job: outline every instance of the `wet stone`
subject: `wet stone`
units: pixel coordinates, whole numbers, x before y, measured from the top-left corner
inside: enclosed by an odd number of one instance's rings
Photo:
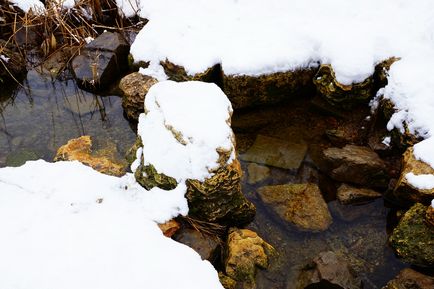
[[[307,151],[307,145],[304,143],[293,143],[276,138],[260,135],[258,135],[254,143],[245,154],[240,155],[240,160],[286,169],[297,170],[303,161]]]
[[[174,239],[179,242],[184,244],[192,248],[201,256],[203,260],[207,260],[213,262],[218,256],[220,245],[219,241],[215,238],[204,234],[194,229],[184,228],[174,235]]]
[[[337,199],[343,204],[358,204],[365,203],[378,198],[380,198],[383,196],[381,194],[373,190],[364,188],[357,188],[346,184],[343,184],[338,188],[337,193]]]
[[[248,183],[252,185],[265,180],[269,177],[270,173],[270,169],[268,167],[256,164],[257,163],[249,163],[247,167],[248,175]]]
[[[304,184],[292,184],[284,185],[266,186],[259,188],[257,192],[262,202],[266,205],[267,209],[275,215],[286,224],[295,225],[298,229],[306,231],[323,231],[327,229],[332,222],[332,217],[317,185],[309,183]]]
[[[352,269],[343,257],[338,256],[337,254],[331,251],[320,253],[310,264],[306,265],[300,274],[296,289],[315,288],[323,288],[346,289],[358,289],[362,288],[362,282],[355,274]]]
[[[387,283],[388,284],[381,289],[430,289],[434,288],[434,278],[430,276],[420,273],[410,268],[406,268],[401,271],[395,278]]]
[[[72,95],[69,95],[65,97],[64,102],[65,109],[77,115],[83,116],[89,114],[93,113],[99,110],[97,96],[92,96],[81,94],[76,94]]]

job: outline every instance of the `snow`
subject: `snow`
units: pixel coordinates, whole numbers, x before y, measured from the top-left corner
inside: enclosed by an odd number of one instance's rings
[[[152,164],[158,172],[174,178],[179,182],[189,179],[203,180],[212,175],[212,171],[219,167],[217,149],[222,149],[231,152],[231,156],[227,162],[231,163],[236,154],[233,144],[233,135],[230,125],[230,118],[232,114],[232,109],[230,101],[218,86],[214,84],[195,81],[184,82],[164,81],[151,86],[145,98],[145,112],[139,116],[138,133],[142,139],[143,147],[143,153],[145,165]],[[174,137],[178,133],[178,140]]]
[[[0,60],[1,60],[6,63],[10,60],[10,58],[5,56],[6,55],[0,54]]]
[[[434,209],[434,198],[431,202],[431,207],[433,207]]]
[[[140,67],[139,69],[139,73],[152,77],[158,80],[159,81],[163,81],[168,80],[168,76],[165,73],[164,69],[160,64],[153,62],[151,62],[147,68],[144,68]]]
[[[389,146],[390,146],[391,138],[392,137],[388,136],[384,138],[382,142],[384,145]]]
[[[0,267],[0,287],[15,289],[39,289],[52,288],[73,289],[77,288],[88,289],[161,289],[174,288],[185,289],[222,288],[218,280],[217,272],[208,261],[201,260],[200,256],[190,248],[165,237],[153,220],[163,221],[187,212],[187,205],[184,196],[185,188],[182,184],[173,191],[165,191],[158,189],[147,191],[134,182],[132,174],[120,178],[101,174],[77,162],[64,162],[50,163],[40,160],[28,162],[21,167],[0,169]]]
[[[41,1],[37,0],[10,0],[8,1],[12,3],[16,6],[17,6],[26,13],[30,11],[31,8],[32,12],[37,14],[45,12],[45,7],[43,3]]]
[[[411,185],[418,189],[427,190],[429,190],[434,189],[434,175],[430,174],[424,174],[416,175],[411,172],[405,175],[405,177]]]

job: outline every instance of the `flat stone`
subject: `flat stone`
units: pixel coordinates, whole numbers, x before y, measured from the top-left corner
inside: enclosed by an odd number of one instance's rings
[[[293,143],[276,138],[260,135],[258,135],[254,143],[245,154],[240,155],[241,160],[286,169],[297,170],[303,161],[307,151],[307,145],[304,143]]]
[[[358,204],[368,202],[375,199],[382,197],[383,196],[379,193],[373,190],[364,188],[356,188],[346,184],[343,184],[338,188],[337,193],[337,199],[343,204]]]
[[[216,257],[217,250],[219,249],[220,245],[217,239],[213,238],[198,231],[197,230],[185,228],[180,230],[174,237],[175,240],[188,246],[194,249],[202,258],[204,260],[214,261]]]
[[[414,270],[409,268],[405,268],[392,280],[387,283],[388,284],[381,289],[430,289],[434,288],[434,278],[430,276],[420,273]]]
[[[248,183],[252,185],[262,181],[268,178],[270,174],[270,170],[268,167],[256,164],[257,163],[250,163],[247,167],[248,175]]]
[[[300,230],[317,231],[323,231],[327,229],[332,222],[332,217],[317,185],[309,183],[304,184],[294,184],[267,186],[262,187],[258,189],[258,194],[263,203],[268,207],[266,208],[273,213],[280,219],[286,223],[294,225]]]

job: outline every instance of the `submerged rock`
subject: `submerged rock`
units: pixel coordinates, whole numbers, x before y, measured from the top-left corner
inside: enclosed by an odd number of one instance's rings
[[[240,155],[240,159],[247,161],[285,169],[298,170],[307,152],[307,145],[304,143],[293,143],[279,139],[262,135],[258,135],[254,143],[245,154]]]
[[[417,203],[408,210],[401,219],[395,229],[394,229],[389,241],[396,254],[405,262],[416,265],[423,266],[434,266],[434,229],[425,222],[425,218],[427,207],[419,203]]]
[[[421,202],[419,203],[429,204],[434,197],[434,188],[428,189],[424,189],[418,188],[412,184],[407,178],[407,174],[412,173],[415,175],[430,174],[434,175],[434,169],[428,164],[416,159],[413,153],[413,147],[407,149],[403,155],[402,162],[402,168],[400,177],[396,184],[394,189],[391,195],[389,194],[390,197],[401,202],[406,205],[409,203]]]
[[[430,276],[425,275],[414,270],[409,268],[405,268],[392,280],[387,283],[388,284],[381,289],[430,289],[434,288],[434,278]]]
[[[379,198],[383,197],[382,196],[381,194],[373,190],[364,188],[356,188],[346,184],[343,184],[338,188],[337,193],[337,199],[343,204],[358,204],[363,203]]]
[[[376,187],[383,188],[387,187],[389,180],[385,162],[373,151],[370,148],[366,147],[351,145],[347,145],[342,148],[330,148],[323,150],[320,157],[316,161],[321,170],[337,181],[351,183],[368,187]]]
[[[174,237],[175,240],[188,246],[192,248],[201,256],[203,260],[207,260],[211,262],[215,261],[219,257],[220,249],[220,244],[219,240],[215,237],[210,236],[202,233],[194,229],[190,229],[186,228],[187,229],[181,229]]]
[[[316,231],[323,231],[327,229],[332,222],[332,217],[317,185],[308,183],[306,184],[294,184],[267,186],[262,187],[258,189],[258,195],[267,208],[285,223],[294,225],[301,230]]]
[[[16,151],[15,151],[8,154],[6,158],[5,165],[7,166],[14,167],[18,167],[26,163],[27,161],[32,160],[36,160],[40,158],[40,156],[35,152],[31,150],[25,149],[21,149]]]
[[[123,176],[126,172],[126,164],[117,163],[110,159],[106,156],[102,155],[98,155],[98,153],[92,152],[92,141],[90,136],[82,136],[75,139],[69,140],[67,144],[64,145],[59,148],[54,159],[56,161],[71,161],[75,160],[80,162],[95,169],[95,170],[108,175],[119,176]]]
[[[226,275],[236,281],[241,282],[254,283],[256,271],[257,268],[264,269],[268,267],[269,263],[269,257],[275,253],[274,248],[257,235],[257,233],[247,229],[240,229],[232,228],[229,233],[226,245],[226,248],[224,266]]]
[[[144,112],[144,100],[147,93],[151,86],[158,82],[158,80],[152,77],[143,75],[142,73],[134,72],[122,78],[119,84],[119,88],[120,88],[123,94],[122,101],[122,107],[123,107],[127,117],[131,120],[138,121],[139,114]]]
[[[313,288],[356,289],[362,288],[362,282],[355,274],[345,259],[339,256],[335,253],[331,251],[320,253],[313,261],[304,268],[300,274],[296,289]]]
[[[5,81],[11,80],[14,78],[18,78],[26,72],[26,65],[25,60],[19,52],[14,50],[12,45],[7,43],[5,40],[0,39],[0,45],[1,49],[0,56],[0,85]]]
[[[81,50],[80,54],[73,58],[71,65],[73,73],[80,85],[88,89],[104,89],[119,77],[124,70],[128,67],[128,61],[129,45],[122,35],[116,32],[104,32]]]
[[[260,165],[254,163],[250,163],[247,167],[248,175],[248,183],[253,185],[254,184],[262,181],[268,178],[270,174],[270,170],[268,167]]]
[[[428,208],[426,212],[425,219],[428,224],[433,228],[434,228],[434,211],[433,202]]]

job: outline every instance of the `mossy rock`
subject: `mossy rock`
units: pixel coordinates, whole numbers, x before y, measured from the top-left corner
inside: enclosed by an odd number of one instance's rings
[[[425,222],[425,217],[427,206],[417,203],[406,212],[395,229],[394,229],[389,241],[396,254],[405,262],[415,265],[433,267],[434,265],[434,229]]]

